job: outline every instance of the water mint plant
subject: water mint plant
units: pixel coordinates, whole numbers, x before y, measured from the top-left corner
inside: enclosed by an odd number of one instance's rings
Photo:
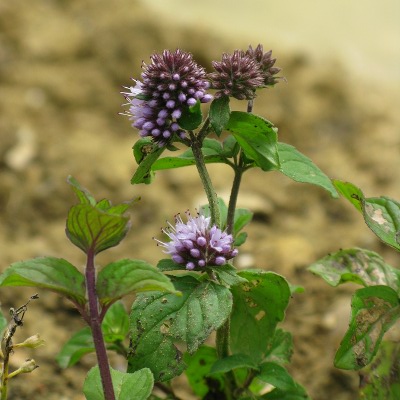
[[[209,202],[196,217],[188,215],[185,223],[178,213],[175,225],[170,224],[162,230],[166,238],[157,238],[158,244],[170,257],[159,261],[158,268],[168,274],[176,289],[182,293],[182,297],[156,292],[139,294],[132,306],[130,321],[130,350],[128,356],[128,372],[135,372],[146,366],[150,368],[158,385],[167,393],[171,393],[170,381],[185,370],[194,393],[200,398],[209,399],[284,398],[288,396],[307,398],[305,390],[291,378],[284,366],[289,362],[292,350],[291,335],[278,327],[293,292],[298,290],[278,274],[261,270],[238,271],[234,266],[234,260],[247,236],[242,230],[252,219],[252,211],[236,208],[242,175],[255,167],[265,171],[278,171],[299,182],[313,183],[326,189],[334,197],[338,196],[335,188],[328,177],[305,156],[289,145],[278,142],[277,128],[269,121],[252,113],[255,98],[260,90],[278,83],[280,69],[274,66],[276,60],[259,45],[256,49],[236,50],[231,54],[224,53],[221,61],[212,62],[214,71],[207,75],[214,98],[205,117],[199,100],[194,104],[183,104],[176,122],[185,134],[168,135],[168,145],[160,148],[157,138],[144,137],[136,142],[133,149],[138,166],[131,180],[132,184],[153,183],[157,172],[167,169],[196,166]],[[209,163],[227,164],[235,171],[230,198],[227,205],[218,197],[207,169]],[[230,97],[247,101],[246,112],[230,110]],[[216,332],[214,348],[204,343],[212,331]],[[151,101],[153,91],[147,91],[145,101]],[[132,101],[141,100],[142,95],[131,96]],[[165,151],[172,151],[171,155],[161,156]],[[158,89],[153,85],[152,89],[158,97]],[[152,55],[152,61],[161,57]],[[272,385],[270,390],[265,389],[267,384]]]
[[[88,352],[96,352],[98,365],[89,372],[83,390],[88,400],[179,399],[175,391],[175,378],[185,372],[191,390],[197,398],[206,400],[293,399],[309,399],[307,392],[287,371],[293,350],[292,335],[280,327],[291,297],[303,290],[277,273],[265,270],[263,264],[251,269],[237,269],[235,263],[241,246],[248,238],[244,228],[252,221],[253,211],[237,207],[243,176],[257,168],[264,172],[278,172],[297,182],[317,185],[336,199],[340,193],[354,200],[356,206],[368,213],[372,205],[363,200],[361,191],[350,192],[345,186],[332,181],[307,157],[292,146],[278,140],[278,128],[266,118],[253,113],[255,102],[265,88],[271,88],[283,79],[270,50],[265,52],[261,45],[223,54],[221,60],[211,62],[212,72],[207,73],[206,66],[199,65],[192,54],[180,49],[152,54],[148,64],[143,63],[141,76],[133,79],[134,85],[125,87],[122,93],[126,100],[122,114],[127,116],[139,137],[132,147],[137,167],[131,179],[136,190],[140,184],[157,184],[156,175],[165,170],[195,166],[208,201],[193,215],[188,211],[172,209],[168,223],[154,239],[162,257],[154,267],[144,260],[128,259],[117,260],[101,268],[95,262],[96,255],[121,242],[130,230],[128,211],[135,201],[113,205],[106,199],[98,201],[71,176],[68,180],[79,201],[69,211],[66,224],[67,238],[85,254],[86,265],[83,271],[61,258],[45,257],[14,263],[0,277],[0,286],[33,286],[50,290],[68,298],[80,312],[87,326],[78,332],[65,344],[57,358],[61,367],[70,367]],[[383,333],[396,320],[398,298],[397,275],[392,271],[387,289],[388,267],[377,278],[378,264],[369,264],[373,270],[350,276],[366,285],[372,281],[381,285],[360,294],[354,309],[363,304],[367,314],[375,304],[380,303],[374,338],[364,334],[360,319],[355,316],[337,365],[365,365],[373,355]],[[227,165],[234,171],[229,199],[226,204],[217,193],[207,167],[210,163]],[[127,363],[126,373],[110,368],[108,356],[110,350],[123,355]],[[383,228],[386,215],[384,209],[373,211],[371,219]],[[128,314],[120,299],[133,292],[135,296]],[[350,277],[322,271],[325,278],[339,282]],[[231,110],[230,98],[244,101],[242,110]],[[359,253],[343,252],[337,258],[356,260]],[[392,245],[398,242],[398,225],[394,236],[389,234]],[[137,236],[142,230],[132,225]],[[387,235],[386,227],[380,233]]]

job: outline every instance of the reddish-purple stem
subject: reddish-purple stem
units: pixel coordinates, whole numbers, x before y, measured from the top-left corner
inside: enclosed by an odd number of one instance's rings
[[[94,342],[100,373],[104,394],[106,400],[115,400],[115,396],[113,387],[107,353],[101,328],[101,321],[99,313],[98,300],[96,290],[96,274],[94,260],[94,251],[90,248],[87,254],[87,261],[85,274],[86,276],[86,284],[89,307],[89,313],[90,325]]]

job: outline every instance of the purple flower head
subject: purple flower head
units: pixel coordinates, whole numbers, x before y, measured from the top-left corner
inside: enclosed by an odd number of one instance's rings
[[[245,54],[249,56],[257,62],[262,72],[264,81],[264,86],[271,86],[277,83],[277,81],[282,78],[273,76],[281,71],[282,68],[274,67],[275,61],[276,63],[276,58],[272,58],[272,49],[265,53],[264,54],[263,47],[260,43],[253,51],[251,44]]]
[[[172,259],[175,263],[183,265],[189,270],[201,270],[208,266],[218,266],[226,264],[227,260],[231,259],[238,254],[238,250],[233,247],[233,236],[222,231],[215,225],[210,228],[210,222],[211,218],[200,214],[193,218],[190,213],[186,212],[188,222],[184,223],[180,215],[175,216],[175,226],[169,223],[167,228],[161,229],[171,240],[167,242],[156,241],[165,248],[165,253],[170,254]]]
[[[176,122],[180,117],[185,107],[193,106],[198,100],[203,103],[209,102],[213,97],[206,93],[210,83],[206,80],[206,71],[194,61],[191,54],[178,49],[173,52],[166,50],[161,54],[152,54],[150,64],[143,63],[142,81],[135,81],[137,86],[127,88],[130,92],[123,92],[128,102],[129,109],[126,113],[133,121],[133,126],[138,129],[142,137],[149,136],[162,147],[172,139],[172,131],[182,138],[186,132],[181,129],[176,129]]]
[[[215,95],[216,99],[223,96],[231,96],[240,100],[250,100],[254,98],[256,89],[264,85],[264,81],[263,74],[257,61],[247,54],[240,50],[235,50],[232,55],[224,53],[221,62],[213,61],[212,65],[215,71],[208,75],[211,83],[211,88],[218,90]]]

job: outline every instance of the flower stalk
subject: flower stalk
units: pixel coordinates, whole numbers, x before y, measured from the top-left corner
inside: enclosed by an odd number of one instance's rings
[[[220,225],[220,214],[218,204],[218,199],[205,165],[204,158],[201,149],[202,142],[195,136],[193,132],[190,132],[191,146],[195,159],[197,168],[206,193],[210,209],[211,219],[212,224]],[[217,354],[220,359],[227,357],[229,353],[230,318],[216,331],[216,342]],[[233,400],[233,391],[236,386],[235,378],[232,372],[228,372],[225,376],[225,395],[227,400]],[[240,178],[237,187],[238,190],[240,183]],[[231,226],[233,223],[233,218],[232,220]]]
[[[195,160],[196,166],[201,180],[207,197],[210,209],[211,219],[211,225],[217,225],[219,228],[221,223],[220,218],[220,214],[218,204],[218,200],[217,195],[213,186],[207,169],[205,163],[202,151],[201,152],[202,144],[202,140],[192,132],[189,132],[189,136],[191,141],[191,146]]]
[[[234,180],[232,185],[230,197],[228,206],[227,219],[227,233],[232,234],[233,232],[234,218],[237,201],[242,177],[244,170],[241,168],[236,167],[234,170]]]

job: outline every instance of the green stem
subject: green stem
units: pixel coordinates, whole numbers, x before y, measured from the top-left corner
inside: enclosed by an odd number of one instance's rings
[[[229,203],[228,207],[227,222],[227,232],[232,235],[234,220],[234,216],[241,182],[242,176],[246,169],[245,169],[242,157],[240,152],[239,160],[237,164],[234,168],[235,173],[231,191]],[[251,113],[253,109],[254,104],[254,100],[249,100],[247,104],[247,113]]]
[[[203,140],[208,129],[208,122],[206,121],[202,129],[197,136],[193,132],[189,132],[191,142],[191,146],[195,160],[197,169],[199,173],[204,189],[206,193],[210,209],[211,219],[211,223],[220,226],[220,214],[218,204],[218,199],[206,167],[201,149]],[[216,331],[216,344],[218,357],[222,359],[229,355],[229,339],[230,323],[229,319]],[[235,378],[231,370],[225,377],[225,394],[227,400],[233,400],[233,391],[236,386]]]
[[[252,369],[253,370],[250,370],[243,384],[243,389],[241,390],[244,390],[248,389],[248,388],[254,379],[256,375],[256,371]]]
[[[242,157],[240,157],[238,163],[234,169],[235,172],[229,201],[227,217],[227,233],[232,234],[234,222],[234,218],[236,207],[242,176],[245,170],[243,167],[243,162]],[[230,326],[230,318],[216,331],[216,339],[217,354],[220,359],[229,356],[229,348]],[[233,399],[233,390],[237,387],[235,377],[232,371],[229,371],[225,376],[225,395],[228,400]],[[251,99],[248,103],[247,110],[248,113],[252,112],[253,102]]]
[[[233,184],[232,185],[231,191],[228,208],[227,219],[227,233],[230,234],[233,232],[234,218],[236,207],[239,191],[241,180],[244,170],[240,167],[235,167],[234,171],[235,171]]]
[[[229,345],[230,323],[230,318],[228,318],[226,322],[216,331],[216,345],[217,355],[220,360],[229,356]],[[225,374],[225,395],[227,400],[233,400],[233,392],[236,387],[236,382],[235,377],[232,371],[230,371]]]
[[[239,161],[239,165],[234,168],[235,173],[229,201],[227,219],[227,231],[230,235],[233,231],[234,217],[235,211],[242,175],[244,171],[241,166],[242,164],[242,160],[240,157]],[[229,356],[229,348],[230,326],[230,318],[217,330],[216,344],[217,348],[217,354],[220,359]],[[225,376],[225,384],[226,388],[225,393],[228,400],[233,398],[233,389],[237,387],[235,377],[232,371],[229,371]]]
[[[7,348],[4,355],[3,368],[1,379],[1,400],[7,400],[8,392],[8,382],[9,362],[9,357],[10,353]]]
[[[207,197],[210,209],[211,219],[211,225],[215,225],[220,226],[220,214],[218,204],[218,199],[210,178],[209,174],[206,167],[203,154],[201,150],[202,146],[202,140],[200,136],[196,136],[193,132],[189,132],[190,137],[191,141],[191,146],[195,160],[196,166],[201,180]]]
[[[92,249],[89,249],[87,256],[87,261],[85,273],[86,277],[86,285],[88,296],[90,323],[94,344],[96,352],[102,384],[105,400],[115,400],[115,396],[111,376],[110,368],[105,345],[103,335],[101,328],[101,324],[99,312],[98,300],[96,290],[96,274],[94,260],[94,253]]]
[[[7,400],[8,394],[9,367],[9,363],[10,355],[13,351],[12,340],[13,337],[17,328],[17,325],[13,317],[6,329],[2,339],[2,349],[1,353],[3,354],[3,362],[1,378],[1,400]]]

